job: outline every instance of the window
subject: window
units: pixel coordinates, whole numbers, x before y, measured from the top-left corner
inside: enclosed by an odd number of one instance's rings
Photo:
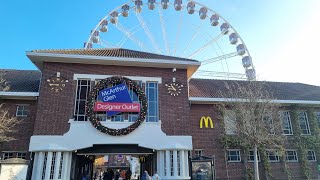
[[[299,112],[299,121],[302,135],[310,135],[310,130],[308,121],[307,114],[306,112]]]
[[[28,153],[22,152],[17,152],[16,158],[17,156],[17,158],[26,159],[26,154]]]
[[[282,124],[283,134],[286,135],[291,135],[293,134],[292,129],[291,120],[289,111],[284,111],[286,112],[281,112],[280,115],[281,121],[282,119]]]
[[[241,160],[240,154],[240,150],[227,150],[227,154],[228,162],[240,162]]]
[[[252,150],[249,151],[248,160],[249,162],[253,162],[254,160],[254,151]],[[260,161],[260,154],[258,150],[257,152],[257,159],[259,163]]]
[[[297,154],[296,150],[286,150],[285,154],[286,156],[286,160],[289,162],[297,162],[298,160]]]
[[[88,95],[93,84],[90,79],[79,79],[77,82],[77,90],[76,95],[75,106],[74,117],[75,121],[87,121],[87,118],[85,114],[85,106],[87,101]],[[144,84],[140,81],[136,81],[140,86],[146,88],[145,92],[148,100],[148,113],[146,117],[146,122],[156,122],[159,120],[158,101],[158,82],[147,82]],[[135,112],[117,114],[113,116],[109,117],[106,114],[106,112],[97,112],[97,118],[101,121],[125,122],[133,122],[137,120],[139,113],[133,113]],[[129,94],[133,101],[134,102],[139,102],[139,97],[133,91],[132,87],[128,86]],[[97,78],[96,82],[100,80]],[[110,85],[110,87],[112,86],[114,85]]]
[[[236,134],[236,116],[235,112],[231,110],[227,110],[227,112],[226,110],[224,114],[224,118],[225,128],[226,134]]]
[[[268,150],[267,153],[268,158],[270,162],[279,162],[279,159],[278,152],[273,150]]]
[[[45,152],[44,157],[44,159],[43,166],[41,179],[44,180],[45,178],[45,174],[46,176],[45,172],[46,174],[46,166],[47,162],[48,152]]]
[[[28,116],[28,113],[29,105],[17,105],[16,114],[17,117],[24,117]]]
[[[310,161],[316,161],[316,156],[314,151],[312,150],[308,150],[307,153],[307,159]]]
[[[3,160],[10,159],[8,158],[13,158],[14,156],[14,152],[3,152],[2,157]]]
[[[318,124],[319,128],[320,126],[320,112],[316,112],[315,114]]]
[[[79,79],[77,82],[77,89],[75,107],[75,113],[74,115],[75,121],[86,121],[87,119],[85,109],[86,103],[90,89],[91,81],[88,79]]]
[[[196,157],[203,156],[203,150],[201,149],[197,149],[199,150],[195,150],[195,155]]]
[[[157,122],[158,120],[158,86],[157,82],[147,82],[146,87],[146,93],[148,101],[148,113],[146,118],[147,122]]]

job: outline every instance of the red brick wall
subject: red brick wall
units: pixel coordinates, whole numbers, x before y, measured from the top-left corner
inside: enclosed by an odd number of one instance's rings
[[[74,108],[74,101],[76,89],[76,81],[73,81],[73,74],[80,74],[118,75],[127,76],[137,76],[158,77],[162,77],[162,84],[159,85],[159,99],[160,119],[162,122],[163,127],[162,128],[164,132],[170,135],[177,134],[188,134],[187,129],[189,118],[189,107],[187,87],[187,79],[186,70],[177,69],[177,71],[173,73],[171,68],[164,69],[160,68],[132,67],[109,66],[97,65],[71,64],[57,63],[44,63],[43,74],[43,78],[41,83],[40,92],[38,103],[38,111],[36,119],[34,134],[37,135],[61,135],[65,133],[69,130],[68,120],[73,118]],[[56,75],[57,72],[60,72],[62,77],[66,78],[69,82],[62,92],[57,93],[50,91],[46,80],[51,77]],[[177,81],[182,83],[184,86],[182,93],[176,97],[169,95],[165,86],[165,83],[171,81],[174,76]]]
[[[227,177],[230,179],[241,179],[246,176],[244,158],[248,158],[243,156],[243,152],[241,152],[242,158],[241,156],[242,161],[238,162],[226,163],[225,158],[225,153],[224,149],[219,140],[220,135],[223,131],[221,124],[222,123],[219,119],[220,114],[216,106],[212,105],[196,104],[192,104],[190,110],[190,121],[188,129],[189,129],[189,135],[192,135],[193,141],[193,149],[204,149],[204,156],[210,157],[215,156],[216,174],[216,179],[227,179]],[[270,162],[271,172],[273,179],[288,179],[288,175],[285,171],[284,164],[281,162]],[[300,162],[288,162],[288,167],[291,174],[292,179],[303,179],[301,172]],[[200,129],[199,124],[202,116],[209,116],[213,121],[214,125],[214,129],[208,128],[204,128]],[[312,179],[316,179],[317,175],[316,167],[316,163],[311,163]],[[265,179],[265,173],[263,167],[263,163],[259,162],[260,179]],[[287,144],[287,149],[294,149],[292,145]],[[248,161],[248,165],[253,169],[253,163]],[[194,156],[194,150],[193,153]]]
[[[10,116],[15,116],[16,112],[17,104],[28,104],[29,106],[29,115],[26,117],[18,117],[18,119],[22,122],[16,126],[17,132],[16,132],[12,134],[13,136],[16,140],[14,140],[9,142],[1,143],[0,146],[0,151],[28,151],[30,139],[33,133],[34,124],[36,115],[37,102],[34,100],[1,100],[0,104],[1,103],[5,103],[4,104],[3,108],[8,110],[10,114]]]

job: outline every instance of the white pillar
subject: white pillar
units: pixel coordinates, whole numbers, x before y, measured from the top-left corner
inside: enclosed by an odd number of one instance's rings
[[[70,179],[71,162],[72,159],[71,152],[64,152],[63,159],[62,174],[62,178],[60,179]]]
[[[173,153],[173,173],[174,177],[177,177],[178,175],[178,170],[177,155],[177,150],[174,150]]]
[[[181,177],[185,177],[185,161],[184,157],[185,159],[185,154],[183,150],[181,150],[179,151],[180,163],[180,175]]]
[[[188,151],[183,151],[185,152],[185,156],[184,160],[185,158],[185,164],[184,162],[185,166],[185,177],[190,177],[189,174],[189,162]]]
[[[157,167],[156,171],[160,176],[160,164],[161,166],[160,161],[160,151],[157,151],[157,158],[156,163],[157,161]]]
[[[171,165],[169,164],[171,164],[170,159],[170,151],[168,150],[166,150],[165,154],[166,152],[166,160],[165,158],[166,164],[166,168],[165,166],[166,171],[164,172],[166,172],[165,176],[167,177],[171,176],[171,168],[170,170]]]
[[[158,173],[160,177],[164,177],[165,176],[164,169],[165,169],[164,164],[165,164],[164,161],[165,163],[164,155],[164,151],[159,151],[160,155],[159,161],[160,165],[159,172]]]
[[[45,172],[45,179],[47,180],[48,179],[49,180],[50,178],[51,167],[52,161],[53,152],[48,152],[47,155],[46,167]]]
[[[34,157],[37,157],[37,162],[35,158],[34,163],[34,168],[33,166],[34,170],[33,168],[32,180],[37,180],[41,179],[42,172],[44,160],[44,152],[36,152],[35,154],[37,155]]]
[[[61,152],[56,152],[56,156],[54,168],[54,178],[52,179],[58,179],[58,177],[60,169],[60,164],[61,156]]]

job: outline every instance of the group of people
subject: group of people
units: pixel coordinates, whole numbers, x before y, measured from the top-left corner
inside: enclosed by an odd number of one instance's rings
[[[129,167],[129,169],[125,171],[126,170],[121,170],[119,169],[114,172],[111,168],[108,168],[105,172],[99,175],[96,172],[94,175],[94,179],[105,180],[131,180],[132,173],[130,169]],[[147,171],[146,172],[145,170],[140,179],[138,176],[138,180],[161,180],[160,176],[156,173],[152,176],[149,175]],[[89,179],[84,179],[88,177],[86,177],[82,179],[83,180],[87,180]]]
[[[97,173],[94,175],[94,179],[105,180],[131,180],[131,177],[132,173],[130,169],[130,168],[127,170],[121,170],[119,169],[114,172],[111,168],[108,168],[106,171],[101,174],[97,174]]]

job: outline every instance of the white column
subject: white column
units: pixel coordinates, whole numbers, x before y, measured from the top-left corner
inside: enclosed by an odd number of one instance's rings
[[[185,153],[185,159],[184,157],[185,161],[185,177],[190,177],[189,174],[189,162],[188,151],[184,151]]]
[[[157,163],[157,168],[156,172],[160,175],[160,164],[161,166],[160,161],[160,151],[157,151],[157,161],[156,159]]]
[[[173,153],[173,173],[174,177],[177,177],[178,175],[178,170],[177,155],[177,150],[174,150]]]
[[[37,166],[39,159],[39,153],[37,152],[34,153],[33,163],[32,178],[33,179],[35,179],[35,177],[37,170],[38,167]]]
[[[34,171],[33,169],[32,180],[37,180],[41,179],[42,172],[44,160],[44,152],[36,152],[37,160],[38,161],[34,161],[34,169],[35,167]]]
[[[166,160],[166,165],[165,170],[166,168],[166,172],[165,176],[167,177],[171,176],[171,168],[170,170],[171,165],[169,164],[171,164],[170,159],[170,152],[171,151],[167,150],[166,150],[165,154],[166,152],[166,157],[165,162]]]
[[[159,161],[160,165],[160,169],[158,173],[160,176],[160,177],[164,177],[165,176],[164,169],[165,167],[164,166],[165,162],[164,164],[165,161],[164,156],[164,151],[160,151],[160,160],[159,158],[160,162]]]
[[[61,152],[56,152],[56,156],[54,168],[54,178],[52,179],[56,179],[54,180],[58,179],[58,177],[60,169],[60,164],[61,156]]]
[[[185,161],[184,157],[185,159],[185,154],[183,150],[181,150],[179,151],[180,161],[180,175],[181,177],[185,177]]]
[[[60,179],[70,179],[70,173],[71,165],[71,161],[72,155],[71,157],[71,152],[64,152],[63,159],[62,174],[62,178]]]
[[[46,165],[45,174],[45,179],[47,180],[48,179],[49,180],[50,179],[50,175],[52,160],[53,152],[48,152],[47,157]]]

